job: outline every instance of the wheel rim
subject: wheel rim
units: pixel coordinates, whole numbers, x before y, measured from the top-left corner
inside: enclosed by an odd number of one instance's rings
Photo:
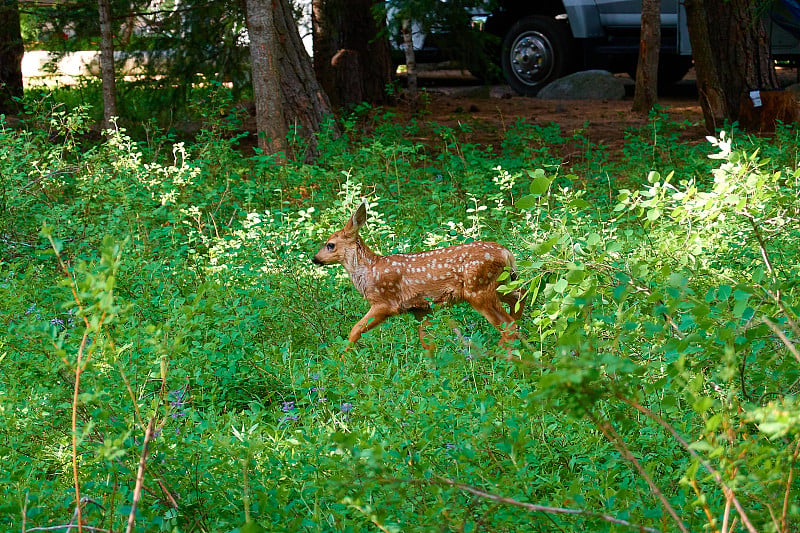
[[[542,33],[535,31],[529,31],[521,34],[515,39],[509,52],[510,65],[515,76],[523,83],[527,85],[537,85],[550,76],[554,68],[554,58],[553,47],[549,39]]]

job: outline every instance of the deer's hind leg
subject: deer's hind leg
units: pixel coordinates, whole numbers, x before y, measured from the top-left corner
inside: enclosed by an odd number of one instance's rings
[[[517,327],[515,323],[515,318],[504,309],[499,298],[498,294],[493,291],[489,293],[480,294],[476,297],[467,297],[467,302],[480,313],[494,326],[501,332],[500,345],[507,345],[508,342],[517,338]]]
[[[508,305],[510,309],[510,315],[513,317],[514,321],[518,321],[521,317],[527,300],[526,296],[521,290],[516,290],[506,294],[497,292],[500,300]]]

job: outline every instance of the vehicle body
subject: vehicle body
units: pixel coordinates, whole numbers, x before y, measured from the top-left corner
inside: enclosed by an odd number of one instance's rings
[[[489,56],[500,68],[505,79],[516,92],[525,95],[536,95],[540,89],[555,79],[580,69],[599,68],[615,72],[635,73],[639,50],[641,18],[641,0],[496,0],[494,10],[473,11],[473,22],[495,37],[495,45],[489,47]],[[692,62],[685,10],[680,0],[661,0],[661,39],[659,81],[662,86],[681,80],[691,67]],[[800,56],[800,0],[782,0],[773,4],[765,19],[767,29],[771,36],[774,59],[796,61]],[[450,37],[433,29],[427,32],[418,24],[414,29],[414,44],[418,63],[446,59],[438,52]],[[481,78],[486,74],[466,66]]]
[[[501,42],[500,61],[504,77],[517,93],[534,96],[544,85],[574,70],[585,68],[601,68],[614,72],[635,73],[638,56],[641,19],[641,0],[500,0],[497,7],[486,17],[485,30],[498,37]],[[663,86],[681,80],[692,65],[685,10],[680,0],[661,0],[661,30],[662,40],[660,52],[659,79]],[[767,29],[771,36],[773,56],[777,59],[795,60],[800,57],[799,26],[791,7],[797,6],[796,0],[783,0],[784,4],[776,3],[765,19]]]

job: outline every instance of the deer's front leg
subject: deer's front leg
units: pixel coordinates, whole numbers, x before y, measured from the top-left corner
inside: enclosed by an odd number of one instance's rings
[[[426,330],[430,323],[430,316],[432,313],[430,309],[412,309],[412,313],[416,320],[420,322],[418,329],[418,334],[421,345],[423,349],[429,351],[433,349],[434,345],[425,341],[426,334]]]
[[[393,314],[386,309],[385,308],[373,306],[355,326],[351,330],[348,339],[351,345],[357,342],[364,333],[378,326],[387,318]]]

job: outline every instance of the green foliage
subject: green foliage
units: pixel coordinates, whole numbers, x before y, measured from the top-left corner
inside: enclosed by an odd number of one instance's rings
[[[567,137],[556,127],[515,123],[498,151],[461,141],[471,124],[452,128],[419,120],[401,125],[390,111],[363,106],[342,120],[340,138],[323,130],[316,164],[284,163],[238,152],[230,95],[217,85],[195,92],[193,108],[208,126],[190,143],[150,125],[142,137],[119,126],[99,140],[88,135],[89,110],[65,108],[48,99],[30,100],[25,125],[15,130],[0,122],[0,329],[0,458],[0,524],[7,530],[65,525],[75,513],[76,485],[85,524],[119,532],[134,509],[139,531],[525,531],[723,530],[790,531],[800,518],[796,472],[800,431],[797,283],[800,245],[796,132],[787,125],[772,140],[716,138],[708,145],[681,146],[684,127],[656,114],[645,129],[630,132],[623,157],[577,133]],[[363,237],[382,254],[492,238],[513,248],[520,276],[502,280],[506,287],[527,289],[529,302],[520,327],[525,337],[511,357],[495,347],[499,334],[469,307],[438,309],[428,329],[437,347],[428,354],[419,349],[414,320],[396,316],[349,349],[344,336],[367,308],[341,269],[314,267],[309,260],[329,233],[339,228],[364,196],[371,202],[370,221]],[[136,495],[140,460],[145,459],[144,490]],[[584,150],[567,163],[560,154],[566,146]]]

